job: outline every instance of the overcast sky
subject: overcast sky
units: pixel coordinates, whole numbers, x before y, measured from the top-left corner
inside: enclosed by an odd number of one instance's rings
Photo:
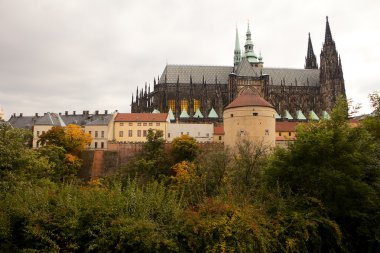
[[[380,0],[290,0],[284,1],[228,0],[0,0],[0,105],[4,110],[7,118],[13,113],[29,115],[33,113],[115,109],[125,113],[130,111],[131,95],[146,82],[153,83],[153,78],[161,74],[167,64],[232,65],[235,34],[235,26],[239,29],[241,46],[245,41],[245,34],[248,20],[250,21],[253,42],[257,53],[261,50],[265,67],[303,68],[307,45],[307,33],[311,33],[313,45],[319,64],[319,55],[324,38],[325,16],[328,14],[333,37],[342,60],[347,96],[363,106],[362,112],[369,112],[368,94],[380,88]]]

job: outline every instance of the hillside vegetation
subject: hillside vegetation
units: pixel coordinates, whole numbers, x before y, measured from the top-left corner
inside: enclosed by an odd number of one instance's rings
[[[260,143],[240,142],[235,150],[215,149],[211,150],[201,149],[192,138],[185,136],[175,139],[171,150],[165,151],[161,132],[150,131],[142,151],[125,167],[120,169],[116,174],[88,182],[77,181],[74,176],[80,164],[79,155],[82,144],[78,143],[75,148],[59,144],[47,135],[44,139],[45,147],[37,150],[27,148],[30,132],[11,128],[5,124],[0,125],[0,252],[271,252],[380,252],[380,99],[377,93],[370,96],[376,111],[357,127],[350,127],[347,118],[347,103],[341,99],[332,113],[331,119],[300,126],[297,130],[297,140],[286,149],[278,148],[271,152]],[[55,134],[50,134],[54,140],[65,140],[63,129],[55,129]]]

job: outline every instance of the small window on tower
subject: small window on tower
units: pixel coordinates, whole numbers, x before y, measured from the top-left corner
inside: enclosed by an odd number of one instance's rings
[[[230,113],[230,117],[233,117],[235,115],[231,114]]]
[[[253,116],[258,116],[258,113],[253,113]]]

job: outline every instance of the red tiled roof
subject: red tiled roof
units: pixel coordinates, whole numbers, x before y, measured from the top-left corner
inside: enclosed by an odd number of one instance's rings
[[[282,121],[277,122],[276,120],[276,132],[295,132],[296,130],[296,128],[300,122],[296,122]]]
[[[167,120],[168,114],[169,113],[154,113],[156,114],[150,113],[118,113],[116,117],[115,116],[115,121],[121,122],[119,121],[138,122],[163,122]]]
[[[263,98],[259,96],[254,94],[250,89],[247,89],[239,96],[228,105],[224,108],[226,109],[238,107],[251,106],[269,107],[273,108],[273,106]]]
[[[224,135],[224,126],[214,126],[214,134],[219,135]]]

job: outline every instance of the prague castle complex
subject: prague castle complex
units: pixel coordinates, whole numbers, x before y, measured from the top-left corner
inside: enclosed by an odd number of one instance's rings
[[[249,89],[255,94],[265,99],[275,108],[278,118],[297,118],[302,119],[314,116],[322,117],[332,110],[337,98],[341,95],[345,97],[345,88],[341,60],[338,54],[327,17],[323,47],[320,54],[320,60],[319,67],[313,49],[311,39],[309,34],[307,51],[304,69],[276,68],[265,67],[261,54],[256,54],[249,25],[246,34],[246,38],[243,53],[240,47],[238,31],[236,33],[233,66],[175,65],[167,65],[158,80],[155,79],[153,89],[145,85],[145,89],[137,90],[135,95],[132,99],[131,113],[151,112],[155,110],[172,115],[172,120],[187,121],[222,121],[224,108],[240,95],[244,90]]]

